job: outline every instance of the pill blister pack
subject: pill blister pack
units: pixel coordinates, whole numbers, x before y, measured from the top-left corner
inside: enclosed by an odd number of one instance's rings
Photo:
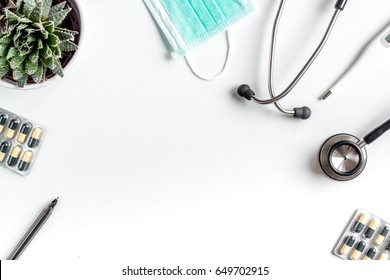
[[[336,246],[334,252],[335,255],[345,260],[390,260],[390,223],[363,209],[359,209],[354,216],[340,240]]]
[[[21,175],[26,176],[30,174],[33,165],[40,149],[46,133],[46,128],[39,124],[1,108],[0,109],[0,165]]]

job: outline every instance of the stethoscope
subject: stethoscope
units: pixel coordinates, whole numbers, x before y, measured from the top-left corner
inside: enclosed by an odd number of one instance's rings
[[[340,181],[346,181],[354,179],[362,173],[367,163],[367,155],[366,146],[372,143],[390,129],[390,120],[387,121],[366,136],[361,140],[354,136],[347,134],[338,134],[328,139],[323,145],[320,151],[319,159],[322,170],[331,178]]]
[[[252,101],[262,105],[274,104],[279,111],[290,116],[291,116],[305,120],[310,118],[311,114],[311,110],[306,106],[289,110],[286,109],[278,102],[289,94],[295,87],[316,59],[322,50],[328,40],[329,37],[337,19],[340,13],[345,7],[347,0],[337,0],[335,7],[336,10],[326,31],[319,45],[305,65],[288,87],[283,92],[278,95],[275,94],[273,83],[274,55],[275,57],[276,39],[280,20],[285,4],[286,0],[281,0],[280,6],[275,19],[270,50],[271,50],[269,65],[269,72],[268,89],[271,99],[262,100],[255,97],[255,92],[246,84],[241,85],[237,90],[238,95],[250,101]]]

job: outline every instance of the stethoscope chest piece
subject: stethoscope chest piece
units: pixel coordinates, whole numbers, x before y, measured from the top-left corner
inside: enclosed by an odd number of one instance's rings
[[[367,155],[366,148],[360,145],[360,139],[348,134],[338,134],[328,139],[323,145],[320,152],[320,165],[324,172],[331,178],[340,181],[348,181],[353,179],[360,175],[366,166],[367,160]]]

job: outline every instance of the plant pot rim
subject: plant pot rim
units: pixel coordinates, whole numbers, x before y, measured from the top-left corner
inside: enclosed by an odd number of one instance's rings
[[[80,28],[79,35],[78,49],[74,53],[72,57],[63,70],[64,72],[64,78],[67,73],[71,70],[76,63],[79,57],[83,42],[84,42],[85,31],[84,16],[83,12],[82,1],[78,0],[73,0],[77,6],[79,15],[79,24]],[[9,80],[8,78],[0,79],[0,86],[5,88],[14,89],[22,91],[27,90],[32,90],[45,87],[63,78],[57,75],[56,75],[42,83],[36,84],[38,83],[27,84],[22,88],[18,87],[17,82]],[[66,0],[68,2],[70,1]]]

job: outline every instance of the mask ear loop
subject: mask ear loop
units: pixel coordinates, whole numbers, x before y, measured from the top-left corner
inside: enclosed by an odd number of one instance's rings
[[[184,56],[186,62],[189,68],[194,75],[198,78],[205,81],[210,81],[214,80],[220,76],[226,69],[229,63],[230,53],[231,49],[230,44],[230,40],[229,31],[226,31],[225,34],[226,38],[227,48],[225,60],[224,64],[220,72],[219,72],[213,76],[209,77],[205,77],[199,74],[193,67],[187,56]]]

